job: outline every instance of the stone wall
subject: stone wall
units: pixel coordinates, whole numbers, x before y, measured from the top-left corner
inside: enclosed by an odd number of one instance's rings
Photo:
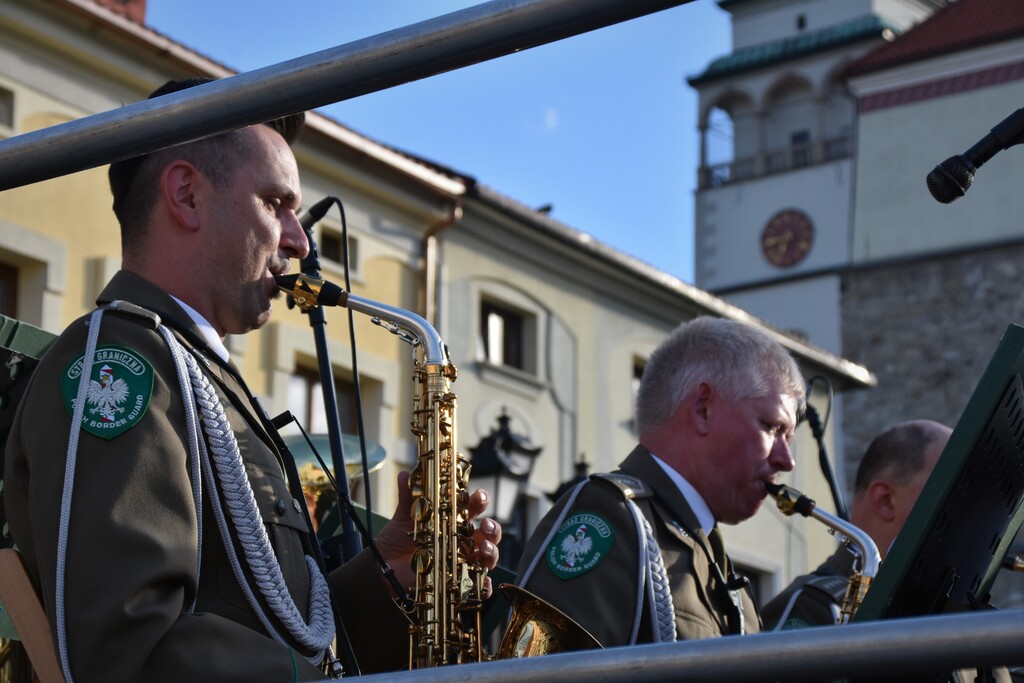
[[[844,472],[851,487],[860,458],[872,438],[897,422],[915,418],[933,419],[954,427],[1009,323],[1024,324],[1024,245],[1017,245],[853,270],[843,275],[842,302],[843,356],[867,367],[879,378],[877,388],[844,393]],[[1010,576],[1004,570],[998,580],[996,595],[1003,594],[1002,605],[1024,601],[1024,574]]]

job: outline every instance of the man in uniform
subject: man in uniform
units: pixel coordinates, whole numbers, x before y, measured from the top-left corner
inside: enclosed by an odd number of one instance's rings
[[[850,522],[872,538],[883,560],[909,514],[953,431],[945,425],[928,420],[915,420],[898,424],[874,438],[857,468]],[[838,623],[840,609],[854,566],[854,556],[846,546],[841,547],[811,574],[799,577],[761,609],[766,628],[781,630]]]
[[[795,362],[782,346],[756,327],[731,320],[703,317],[680,325],[653,353],[643,372],[635,414],[640,443],[613,474],[596,474],[563,496],[531,535],[518,570],[519,584],[573,618],[605,647],[711,637],[760,631],[759,617],[744,580],[736,575],[723,547],[718,523],[736,524],[753,516],[766,496],[765,485],[795,466],[789,444],[804,404],[804,383]]]
[[[69,325],[42,359],[22,400],[6,449],[5,497],[11,533],[40,592],[55,635],[58,657],[68,681],[198,681],[321,680],[329,672],[336,610],[350,627],[373,619],[374,628],[348,628],[362,670],[402,667],[408,656],[407,622],[394,602],[379,567],[367,550],[325,578],[316,560],[307,519],[267,418],[231,362],[222,337],[254,330],[268,321],[277,287],[274,278],[309,251],[297,214],[301,206],[297,164],[290,147],[302,124],[301,115],[233,131],[111,165],[110,176],[115,211],[122,229],[122,268],[99,296],[99,309]],[[403,487],[398,512],[378,537],[378,547],[404,587],[412,584],[408,487]],[[500,529],[492,520],[482,520],[477,556],[487,567],[495,566]],[[472,515],[482,512],[487,496],[478,491],[469,504]],[[196,84],[171,82],[153,96]]]

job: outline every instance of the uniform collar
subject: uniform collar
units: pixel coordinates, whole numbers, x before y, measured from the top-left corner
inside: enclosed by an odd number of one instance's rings
[[[703,531],[708,535],[715,526],[715,519],[708,505],[702,496],[684,476],[666,463],[655,454],[651,453],[652,458],[665,472],[669,478],[676,486],[697,518]]]
[[[171,295],[174,300],[189,316],[202,335],[210,350],[214,352],[226,363],[230,361],[230,354],[220,337],[209,322],[199,313],[185,302]]]

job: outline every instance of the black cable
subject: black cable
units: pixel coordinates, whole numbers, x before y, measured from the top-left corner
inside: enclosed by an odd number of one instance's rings
[[[364,490],[367,534],[372,540],[373,536],[372,506],[371,491],[369,479],[369,468],[365,437],[363,408],[355,333],[354,315],[352,309],[347,308],[350,336],[351,361],[353,376],[353,389],[355,397],[356,418],[358,427]],[[341,217],[342,235],[342,252],[345,287],[346,291],[351,292],[349,241],[347,223],[344,207],[340,200],[335,200]]]
[[[831,413],[834,396],[833,387],[827,378],[821,374],[811,378],[808,382],[806,392],[809,399],[814,384],[819,380],[825,384],[827,391],[828,404],[824,420],[820,419],[818,412],[808,400],[806,407],[806,417],[818,446],[820,467],[829,487],[835,506],[837,516],[845,521],[849,521],[849,513],[844,503],[828,453],[824,440],[824,435]]]

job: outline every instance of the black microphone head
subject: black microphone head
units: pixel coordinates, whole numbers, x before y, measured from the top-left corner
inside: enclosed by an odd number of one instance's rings
[[[956,155],[943,162],[929,173],[926,180],[929,191],[936,200],[943,203],[949,203],[964,195],[971,185],[976,168],[964,155]]]

